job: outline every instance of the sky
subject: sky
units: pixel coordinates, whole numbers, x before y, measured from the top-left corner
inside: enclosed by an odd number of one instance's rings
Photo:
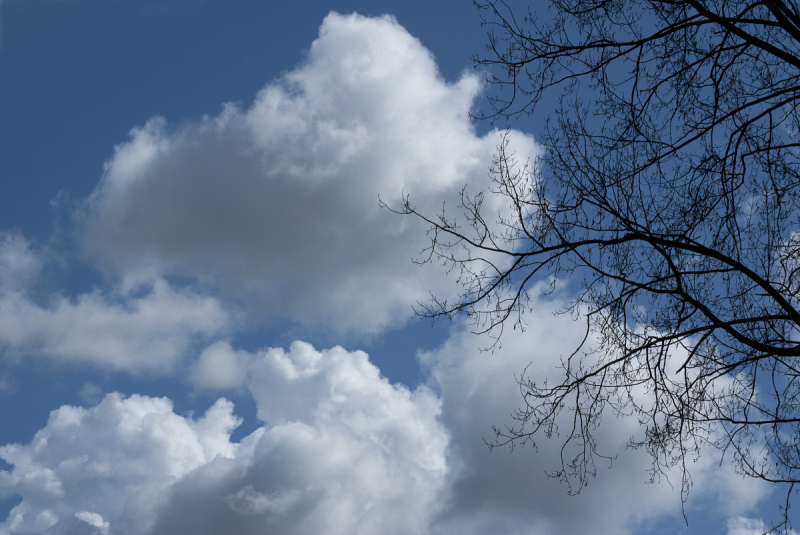
[[[378,197],[393,206],[406,194],[426,214],[456,205],[462,186],[479,193],[492,187],[487,171],[506,125],[519,162],[546,151],[537,141],[538,118],[494,125],[468,118],[487,106],[486,72],[474,69],[470,57],[484,52],[487,32],[471,2],[184,0],[0,0],[0,472],[0,534],[366,534],[759,533],[777,514],[775,489],[739,476],[712,452],[693,463],[689,502],[681,508],[679,474],[648,485],[649,457],[625,445],[641,429],[634,419],[607,417],[599,433],[601,450],[615,457],[576,497],[546,473],[555,469],[560,445],[556,439],[510,452],[485,445],[522,402],[515,376],[555,377],[560,356],[570,353],[583,336],[581,325],[552,312],[570,301],[568,285],[549,297],[536,292],[526,331],[506,333],[500,350],[482,351],[492,341],[475,334],[463,318],[435,324],[414,317],[413,306],[433,293],[444,299],[458,296],[458,281],[436,265],[415,265],[428,240],[424,223],[381,209]],[[484,208],[501,216],[508,207],[488,193]]]

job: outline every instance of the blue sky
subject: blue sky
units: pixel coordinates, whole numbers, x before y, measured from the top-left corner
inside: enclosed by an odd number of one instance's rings
[[[558,457],[558,443],[540,442],[537,450],[488,451],[483,442],[521,403],[514,376],[524,370],[546,377],[581,336],[580,327],[551,311],[569,299],[568,289],[538,302],[524,334],[510,333],[495,353],[480,352],[487,343],[460,320],[435,326],[413,318],[412,305],[429,294],[455,297],[458,283],[435,266],[416,266],[411,261],[426,245],[425,226],[378,208],[378,196],[392,203],[405,192],[430,214],[455,200],[464,183],[477,192],[490,187],[486,172],[501,134],[490,124],[469,122],[468,113],[485,105],[484,73],[473,69],[469,57],[484,50],[485,31],[471,2],[261,2],[253,0],[1,0],[0,19],[0,446],[0,533],[403,533],[753,533],[774,514],[772,489],[741,478],[708,454],[695,464],[685,527],[678,492],[667,481],[647,486],[648,457],[624,446],[639,429],[634,420],[607,418],[600,445],[620,457],[576,497],[545,475]],[[536,121],[512,123],[511,143],[520,160],[540,154]],[[505,208],[489,195],[486,206],[500,214]]]

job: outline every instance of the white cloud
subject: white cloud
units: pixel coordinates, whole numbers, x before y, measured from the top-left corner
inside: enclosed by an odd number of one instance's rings
[[[529,329],[523,334],[511,330],[504,335],[502,349],[494,353],[482,353],[476,349],[476,337],[466,329],[457,329],[440,349],[420,354],[422,364],[441,393],[442,407],[441,421],[451,433],[448,480],[449,501],[431,530],[435,533],[464,535],[490,533],[527,534],[574,533],[635,534],[637,525],[661,518],[679,520],[681,513],[680,474],[674,472],[657,484],[646,485],[651,459],[645,451],[627,449],[628,439],[643,432],[637,419],[606,414],[596,433],[600,453],[615,457],[613,462],[596,457],[597,474],[577,496],[567,496],[567,485],[545,475],[561,468],[560,449],[570,426],[569,413],[561,423],[560,432],[551,441],[540,435],[536,437],[536,447],[519,447],[512,453],[501,447],[490,452],[483,441],[495,439],[492,427],[514,424],[510,414],[524,403],[516,380],[527,366],[526,375],[540,383],[546,377],[557,380],[561,377],[560,358],[569,356],[583,337],[585,324],[551,313],[567,304],[562,298],[538,298],[526,319]],[[699,507],[718,515],[727,515],[734,510],[740,513],[753,510],[770,492],[769,485],[738,476],[728,462],[719,466],[719,451],[705,451],[697,463],[690,466],[693,483],[687,508],[691,511]]]
[[[228,104],[218,116],[171,130],[160,117],[131,132],[131,141],[118,145],[101,182],[90,199],[86,222],[85,243],[105,264],[128,278],[141,270],[192,276],[250,302],[258,311],[341,333],[373,333],[402,324],[411,314],[411,305],[427,298],[430,287],[447,294],[456,286],[439,269],[414,266],[411,261],[427,244],[424,224],[380,210],[377,196],[396,204],[404,191],[432,214],[446,201],[456,203],[458,190],[468,183],[476,192],[488,186],[487,170],[500,137],[496,131],[478,138],[467,115],[481,87],[477,76],[467,73],[453,85],[442,80],[432,55],[390,17],[375,18],[329,14],[303,65],[263,88],[247,111]],[[530,137],[514,132],[514,146],[521,161],[538,150]],[[500,209],[487,199],[488,212]]]
[[[221,399],[198,421],[188,420],[173,413],[171,404],[167,399],[135,396],[125,399],[117,394],[110,394],[96,407],[89,409],[66,406],[52,412],[46,427],[39,431],[29,445],[12,444],[0,448],[0,456],[15,467],[12,472],[0,472],[0,492],[15,492],[23,495],[23,501],[13,509],[5,523],[0,526],[0,533],[67,533],[76,523],[88,523],[110,533],[144,533],[152,523],[155,512],[167,497],[165,493],[174,482],[196,468],[216,458],[231,458],[239,447],[226,439],[240,421],[232,415],[233,404]]]
[[[196,339],[203,339],[226,331],[229,325],[229,318],[217,300],[196,295],[189,291],[171,288],[164,280],[156,280],[147,294],[142,297],[123,296],[119,301],[98,292],[81,295],[75,299],[54,295],[46,306],[40,306],[20,292],[7,293],[0,296],[0,341],[7,357],[14,358],[24,356],[45,357],[56,361],[91,364],[107,369],[133,372],[150,371],[171,371]]]
[[[439,505],[446,468],[447,434],[437,420],[439,401],[425,386],[413,391],[387,382],[362,352],[348,352],[340,348],[318,352],[306,343],[294,343],[289,351],[269,350],[257,356],[250,384],[261,416],[271,421],[238,444],[230,443],[230,433],[239,423],[229,402],[220,399],[198,422],[176,415],[167,399],[111,394],[90,410],[66,406],[53,412],[48,423],[29,444],[0,447],[0,456],[15,466],[12,472],[0,472],[0,493],[18,492],[24,498],[0,527],[0,534],[19,532],[66,534],[81,520],[113,534],[165,533],[238,534],[262,533],[399,534],[424,533]]]
[[[560,439],[539,441],[536,453],[529,449],[488,451],[482,440],[491,437],[491,424],[504,424],[521,399],[512,375],[533,360],[529,372],[539,374],[552,372],[559,354],[569,350],[579,327],[565,318],[534,312],[529,332],[519,337],[507,337],[502,351],[494,355],[476,352],[472,335],[458,330],[440,350],[422,355],[440,394],[422,385],[416,391],[388,383],[362,352],[338,348],[318,352],[308,344],[296,341],[289,350],[273,349],[252,353],[232,350],[226,342],[212,346],[220,355],[238,353],[247,364],[246,376],[264,426],[235,445],[229,435],[239,422],[230,403],[221,399],[198,421],[175,415],[168,400],[112,394],[94,408],[61,407],[29,445],[11,445],[0,449],[0,456],[15,466],[11,473],[0,473],[0,493],[19,493],[24,497],[0,532],[68,533],[81,512],[91,512],[99,527],[108,523],[108,533],[149,534],[195,533],[199,535],[274,533],[372,534],[590,533],[633,534],[637,525],[665,518],[680,519],[680,492],[664,481],[656,485],[644,485],[649,459],[645,453],[625,451],[626,440],[639,431],[636,420],[607,418],[598,433],[601,449],[618,456],[609,471],[600,463],[597,476],[579,496],[569,497],[563,485],[544,476],[558,461]],[[719,516],[750,511],[769,494],[769,487],[740,477],[708,456],[692,467],[694,484],[688,511],[700,507]],[[745,525],[734,518],[731,530]]]
[[[248,463],[243,476],[203,469],[186,479],[174,493],[172,504],[160,519],[155,533],[195,532],[214,533],[261,533],[266,525],[271,533],[388,534],[425,533],[431,518],[438,508],[446,469],[447,434],[436,419],[440,401],[425,386],[413,392],[399,385],[390,385],[361,351],[349,352],[339,348],[318,352],[308,344],[296,342],[288,352],[275,348],[260,353],[251,373],[250,388],[256,400],[259,417],[268,423],[251,457],[239,456]],[[203,511],[200,515],[189,516],[186,511]]]
[[[41,258],[21,236],[5,234],[0,236],[0,349],[7,358],[36,357],[62,362],[89,364],[112,370],[162,372],[170,371],[195,343],[226,332],[230,328],[231,318],[217,299],[198,295],[190,290],[173,288],[164,279],[155,279],[144,285],[122,287],[110,292],[95,291],[72,298],[57,294],[50,296],[44,304],[33,300],[28,293],[44,263]]]
[[[240,387],[246,382],[249,370],[254,358],[251,354],[244,351],[236,351],[232,349],[229,341],[220,341],[206,348],[195,363],[189,377],[191,383],[200,389],[228,389]]]
[[[729,519],[727,525],[727,535],[762,535],[768,531],[768,527],[763,520],[748,518],[737,515]],[[794,529],[789,529],[786,535],[796,535],[797,533]]]
[[[41,259],[32,251],[28,242],[21,235],[7,232],[0,232],[0,291],[6,292],[13,291],[18,291],[28,286],[39,274],[43,266]]]
[[[751,519],[740,516],[732,517],[728,522],[728,535],[763,535],[767,530],[767,528],[763,521],[759,519]]]
[[[75,517],[85,522],[95,528],[103,534],[108,533],[108,529],[110,525],[108,522],[104,521],[102,516],[96,513],[86,511],[83,511],[75,513]]]

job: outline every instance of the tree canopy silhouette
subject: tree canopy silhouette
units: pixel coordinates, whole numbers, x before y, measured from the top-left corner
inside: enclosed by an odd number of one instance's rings
[[[587,323],[587,337],[564,362],[558,381],[538,382],[524,375],[519,380],[524,401],[513,426],[498,429],[494,445],[515,444],[554,434],[560,423],[568,446],[556,475],[580,489],[594,472],[598,448],[594,435],[602,415],[612,412],[639,418],[644,430],[629,443],[653,456],[653,478],[669,468],[682,468],[684,500],[692,483],[686,465],[708,447],[717,448],[744,475],[787,486],[787,502],[800,477],[800,154],[798,145],[800,84],[800,11],[795,1],[709,0],[551,0],[548,10],[518,12],[499,1],[479,2],[490,30],[487,55],[475,60],[492,74],[491,108],[480,117],[497,121],[540,112],[543,105],[554,110],[538,135],[547,152],[537,162],[516,162],[504,137],[491,170],[495,186],[491,194],[505,197],[513,215],[500,218],[483,210],[484,193],[462,192],[460,209],[435,216],[417,212],[411,199],[406,198],[398,211],[428,220],[432,229],[428,260],[440,261],[459,272],[464,292],[455,303],[433,299],[417,312],[433,318],[466,313],[481,330],[499,335],[505,325],[523,327],[535,282],[569,280],[579,290],[567,311]],[[777,529],[789,530],[788,513]]]

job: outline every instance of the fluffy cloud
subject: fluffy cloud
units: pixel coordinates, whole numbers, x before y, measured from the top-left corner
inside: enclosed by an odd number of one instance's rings
[[[254,360],[254,356],[247,352],[233,350],[229,341],[225,340],[215,343],[203,350],[193,367],[189,377],[191,383],[196,387],[202,389],[230,389],[243,386],[247,379],[250,367]]]
[[[644,485],[650,460],[645,453],[625,451],[626,440],[639,431],[636,420],[607,418],[598,434],[601,449],[617,456],[610,471],[598,466],[598,476],[579,496],[569,497],[564,486],[544,474],[558,464],[560,442],[540,440],[535,453],[529,449],[488,451],[482,439],[491,437],[491,424],[504,424],[521,399],[513,376],[528,365],[529,374],[552,375],[559,355],[568,352],[581,326],[546,312],[532,314],[529,331],[518,337],[507,336],[503,350],[492,356],[476,350],[472,334],[458,329],[441,349],[420,355],[433,387],[408,388],[389,384],[363,352],[334,348],[323,352],[298,341],[287,351],[272,348],[254,354],[233,349],[228,342],[215,343],[205,351],[209,378],[225,356],[239,358],[237,368],[206,388],[236,387],[246,380],[264,425],[239,443],[230,443],[230,434],[239,422],[230,403],[221,398],[199,421],[174,414],[167,399],[111,394],[94,408],[61,407],[29,445],[10,445],[0,449],[0,456],[15,467],[0,475],[0,493],[18,493],[24,498],[0,529],[0,534],[20,531],[55,534],[91,529],[112,534],[225,533],[387,533],[391,534],[568,533],[628,534],[656,519],[680,519],[680,493],[668,483]],[[769,493],[769,486],[741,478],[711,455],[692,466],[693,485],[689,511],[698,506],[720,518],[751,512]],[[735,517],[729,522],[732,534],[757,525]]]
[[[476,337],[466,329],[455,330],[448,341],[439,349],[421,354],[420,359],[442,399],[441,421],[451,433],[448,479],[449,500],[430,530],[438,534],[462,534],[505,533],[509,534],[590,533],[620,534],[637,533],[636,526],[659,519],[675,521],[681,517],[680,474],[676,473],[654,485],[646,485],[651,458],[643,451],[631,451],[626,447],[629,439],[642,431],[636,418],[616,418],[608,413],[596,433],[599,452],[616,458],[612,461],[597,458],[597,476],[576,496],[568,496],[566,485],[545,475],[561,467],[561,447],[570,421],[562,422],[562,433],[550,440],[538,435],[535,446],[518,447],[510,454],[507,447],[489,451],[483,440],[494,440],[493,426],[512,425],[511,412],[523,404],[516,378],[523,372],[539,381],[547,377],[559,379],[560,357],[570,355],[584,335],[584,324],[573,322],[569,317],[552,315],[552,311],[566,306],[560,298],[540,298],[526,318],[528,329],[523,333],[509,331],[504,335],[502,348],[492,354],[476,350]],[[693,481],[688,510],[701,507],[719,517],[752,511],[758,502],[769,496],[770,488],[766,483],[742,479],[727,463],[719,465],[718,451],[710,451],[690,467]]]
[[[15,467],[12,472],[0,472],[0,493],[21,493],[23,500],[0,528],[0,533],[24,532],[58,534],[91,529],[112,534],[165,533],[264,533],[401,534],[424,533],[438,507],[446,470],[447,434],[436,419],[441,405],[435,395],[424,386],[414,391],[387,382],[362,352],[348,352],[340,348],[319,352],[307,344],[295,343],[288,352],[274,348],[254,357],[251,388],[266,425],[237,444],[229,442],[230,433],[238,424],[231,403],[221,399],[198,421],[175,415],[167,399],[111,394],[92,409],[65,406],[52,413],[49,421],[29,445],[10,445],[0,449],[0,456]]]
[[[115,533],[143,533],[153,521],[154,512],[166,497],[165,493],[177,479],[213,459],[234,457],[239,447],[226,439],[240,421],[232,415],[233,404],[221,399],[197,422],[173,414],[171,403],[165,399],[135,396],[125,399],[117,394],[110,394],[97,406],[91,409],[66,406],[52,412],[46,427],[37,433],[30,445],[8,445],[0,448],[0,456],[15,467],[12,472],[0,472],[0,492],[15,492],[23,495],[23,501],[13,509],[5,523],[0,526],[0,533],[69,533],[77,526],[88,525]]]
[[[27,293],[44,263],[23,238],[12,234],[0,235],[0,346],[6,358],[41,357],[63,362],[92,364],[106,369],[138,372],[145,371],[169,371],[197,343],[227,331],[232,321],[217,299],[197,295],[189,290],[175,289],[162,279],[155,279],[144,285],[118,288],[110,293],[97,291],[72,298],[56,294],[40,304]]]
[[[110,268],[128,277],[142,270],[191,276],[250,302],[254,310],[341,333],[374,333],[405,322],[415,301],[425,300],[431,287],[447,295],[455,286],[440,270],[415,267],[411,261],[426,245],[425,225],[378,208],[378,196],[397,204],[404,192],[434,214],[445,200],[456,203],[458,191],[467,183],[476,192],[488,186],[487,169],[500,137],[496,131],[478,138],[467,115],[481,88],[477,75],[466,74],[453,84],[443,81],[431,54],[390,17],[372,18],[331,14],[325,19],[304,63],[261,91],[250,108],[244,111],[229,103],[217,117],[171,129],[160,117],[131,132],[131,141],[119,145],[107,163],[103,180],[89,200],[85,230],[85,245]],[[522,161],[538,151],[531,138],[514,132],[514,149]],[[503,209],[488,199],[488,212]]]
[[[10,445],[0,449],[0,456],[15,467],[12,472],[0,473],[0,493],[17,493],[23,497],[0,531],[64,534],[89,527],[99,532],[164,534],[189,532],[204,535],[228,533],[316,533],[463,534],[497,532],[513,534],[584,533],[628,534],[656,519],[680,519],[680,493],[668,483],[644,485],[650,460],[645,453],[625,451],[626,439],[639,431],[636,420],[607,418],[598,435],[601,447],[616,458],[610,471],[598,466],[598,476],[579,496],[569,497],[564,486],[544,474],[559,463],[559,439],[538,442],[535,455],[530,449],[488,451],[482,439],[491,437],[491,425],[507,423],[509,412],[521,402],[513,375],[529,364],[529,373],[549,374],[579,328],[565,318],[534,312],[529,332],[519,337],[508,337],[501,353],[493,356],[477,351],[471,334],[458,329],[441,349],[421,355],[436,391],[423,385],[414,391],[387,382],[363,352],[334,348],[323,352],[298,341],[288,350],[270,349],[256,353],[237,351],[224,342],[211,345],[206,355],[239,355],[243,367],[210,388],[240,385],[244,373],[264,426],[237,444],[230,442],[230,433],[238,423],[231,404],[222,398],[198,421],[173,414],[168,400],[111,394],[94,408],[61,407],[29,445]],[[720,518],[751,512],[769,493],[768,485],[739,478],[730,468],[707,455],[691,468],[694,484],[688,511],[700,506]],[[733,517],[729,524],[732,534],[757,524]]]
[[[154,533],[197,532],[210,533],[260,533],[268,526],[271,533],[377,533],[398,534],[425,533],[431,518],[439,506],[446,469],[447,434],[437,420],[440,400],[424,386],[412,392],[400,385],[390,385],[361,351],[349,352],[339,348],[319,352],[306,343],[295,343],[288,352],[275,348],[258,355],[250,375],[250,388],[257,403],[259,417],[268,424],[247,464],[234,478],[231,472],[200,470],[176,489],[168,514],[164,512]]]

